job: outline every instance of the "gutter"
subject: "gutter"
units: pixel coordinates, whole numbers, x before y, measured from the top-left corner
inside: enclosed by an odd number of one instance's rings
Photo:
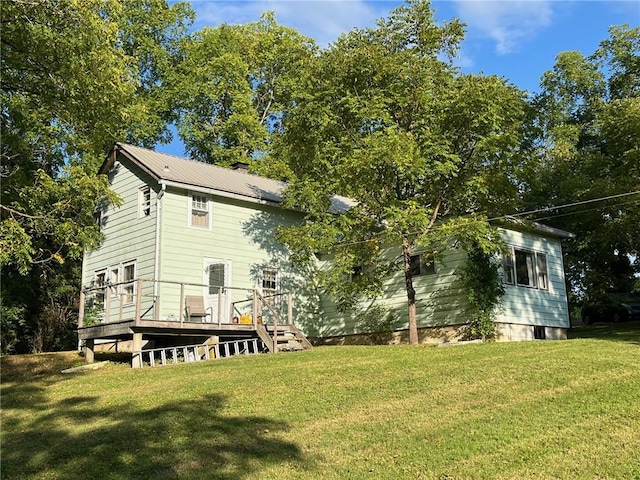
[[[260,199],[253,197],[237,194],[216,189],[190,185],[185,183],[162,179],[158,182],[165,187],[174,187],[182,190],[186,190],[221,197],[261,204],[264,205],[279,206],[280,202],[268,200]]]

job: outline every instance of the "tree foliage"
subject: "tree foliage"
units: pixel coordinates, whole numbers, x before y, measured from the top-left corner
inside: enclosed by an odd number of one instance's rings
[[[285,231],[281,237],[304,259],[312,252],[332,252],[335,256],[332,270],[326,273],[333,289],[347,288],[353,284],[338,281],[356,265],[365,265],[372,292],[378,290],[384,273],[395,267],[404,270],[408,302],[411,342],[417,342],[415,297],[409,259],[417,245],[437,255],[453,236],[475,239],[484,252],[497,249],[498,238],[483,219],[487,212],[496,212],[516,194],[517,184],[513,176],[522,161],[523,118],[526,109],[522,92],[496,77],[459,74],[444,57],[454,55],[463,35],[463,26],[456,20],[436,26],[429,2],[415,1],[397,8],[374,28],[348,32],[320,54],[308,72],[302,94],[295,100],[296,108],[286,120],[284,134],[278,150],[293,173],[287,194],[289,203],[308,212],[306,225]],[[331,196],[340,193],[359,202],[342,216],[331,213]],[[399,257],[390,266],[382,252],[390,245]]]
[[[78,288],[79,264],[84,250],[95,248],[101,239],[93,214],[99,204],[115,204],[119,201],[110,189],[107,180],[96,175],[97,168],[115,140],[152,144],[163,137],[167,122],[158,116],[162,67],[170,62],[172,52],[170,48],[184,32],[183,23],[188,21],[188,9],[179,3],[171,7],[161,0],[140,0],[128,2],[93,0],[82,1],[14,0],[0,2],[2,21],[1,93],[2,133],[1,159],[2,195],[0,206],[0,265],[3,269],[2,309],[14,318],[19,311],[25,315],[21,322],[3,323],[3,335],[12,334],[23,348],[57,348],[61,346],[47,337],[57,329],[47,329],[42,322],[52,318],[51,310],[70,304],[69,288]],[[38,334],[43,341],[28,342],[25,336],[34,340]],[[65,321],[71,321],[73,315],[64,314]]]
[[[299,78],[315,48],[313,41],[301,35],[296,30],[278,25],[272,14],[264,14],[260,21],[241,25],[223,24],[215,28],[206,28],[194,34],[190,41],[184,43],[181,54],[183,58],[171,76],[174,99],[174,112],[179,133],[190,156],[195,159],[227,166],[237,162],[251,163],[269,152],[271,134],[280,129],[281,116],[291,108],[292,92],[296,91]]]
[[[529,209],[584,202],[595,199],[613,197],[609,200],[585,204],[560,211],[552,210],[544,222],[576,234],[575,240],[567,242],[565,250],[567,274],[573,299],[597,298],[606,293],[631,291],[640,268],[638,253],[640,249],[640,212],[638,195],[624,195],[640,190],[640,29],[621,26],[610,28],[610,38],[602,42],[594,54],[587,57],[578,52],[564,52],[558,55],[554,68],[542,77],[542,92],[533,99],[539,147],[539,159],[530,175],[525,179],[529,186],[525,197]]]

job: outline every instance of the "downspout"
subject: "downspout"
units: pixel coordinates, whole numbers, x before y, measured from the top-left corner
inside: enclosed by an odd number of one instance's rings
[[[159,278],[160,254],[161,224],[162,216],[161,212],[162,198],[166,190],[166,185],[162,180],[159,182],[161,189],[156,198],[156,221],[155,244],[154,262],[153,289],[153,294],[154,302],[158,295],[159,286],[158,282]]]

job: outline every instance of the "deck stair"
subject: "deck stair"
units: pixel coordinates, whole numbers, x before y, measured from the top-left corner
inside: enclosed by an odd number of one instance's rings
[[[311,349],[312,345],[302,332],[298,328],[293,325],[258,325],[258,334],[271,353],[289,351],[298,351]]]
[[[220,342],[215,344],[207,344],[207,343],[183,346],[176,346],[148,349],[144,349],[132,355],[134,359],[138,356],[141,368],[143,366],[162,366],[183,363],[190,363],[223,358],[241,355],[248,355],[261,353],[266,350],[263,341],[258,338],[251,338],[237,340]]]

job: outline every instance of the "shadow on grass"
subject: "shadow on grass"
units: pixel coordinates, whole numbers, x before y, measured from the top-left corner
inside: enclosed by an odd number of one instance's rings
[[[569,330],[568,339],[598,339],[634,343],[640,345],[640,322],[636,321],[635,322],[615,323],[599,323],[594,325],[573,327]]]
[[[12,414],[3,416],[2,465],[1,477],[6,479],[33,478],[73,479],[78,478],[110,478],[117,479],[140,478],[201,478],[237,480],[273,464],[292,463],[304,470],[308,465],[297,445],[277,437],[288,429],[287,423],[257,416],[235,417],[230,413],[221,414],[227,398],[222,395],[212,394],[146,409],[140,407],[145,401],[110,407],[96,397],[78,395],[59,402],[47,401],[42,382],[37,386],[25,383],[3,389],[3,412]]]

